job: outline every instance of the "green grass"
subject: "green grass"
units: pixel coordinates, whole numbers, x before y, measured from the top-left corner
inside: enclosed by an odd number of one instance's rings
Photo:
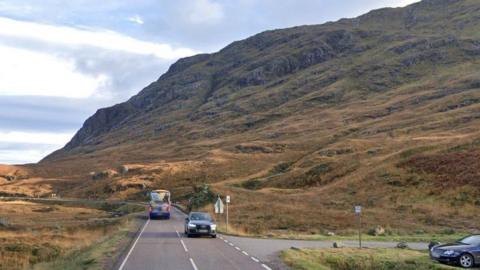
[[[426,233],[416,234],[394,235],[388,235],[374,236],[366,234],[362,234],[362,241],[370,241],[393,242],[428,242],[432,241],[445,242],[451,242],[463,238],[470,233],[452,232],[454,233]],[[318,234],[312,235],[287,234],[278,236],[278,238],[287,239],[317,240],[333,241],[342,240],[342,241],[349,240],[358,240],[358,235],[337,235],[333,236],[319,235]]]
[[[69,252],[66,256],[63,256],[53,261],[44,263],[36,264],[33,269],[38,270],[62,270],[66,269],[71,270],[79,270],[90,269],[94,270],[99,269],[106,269],[111,268],[123,249],[128,243],[128,235],[134,233],[138,227],[140,219],[133,216],[129,216],[124,225],[118,228],[118,231],[101,239],[96,243],[87,247]]]
[[[410,250],[394,249],[383,249],[379,248],[371,249],[362,249],[343,248],[339,249],[316,249],[286,250],[281,253],[281,257],[285,263],[295,270],[366,270],[439,270],[455,269],[455,268],[434,262],[430,259],[427,252]]]

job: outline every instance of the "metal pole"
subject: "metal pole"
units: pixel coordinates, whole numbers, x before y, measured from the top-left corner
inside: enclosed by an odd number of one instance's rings
[[[359,247],[361,250],[362,246],[361,231],[361,225],[362,227],[361,222],[361,214],[358,215],[359,225]]]
[[[226,232],[228,235],[228,219],[229,215],[228,208],[229,203],[227,201],[226,206]]]

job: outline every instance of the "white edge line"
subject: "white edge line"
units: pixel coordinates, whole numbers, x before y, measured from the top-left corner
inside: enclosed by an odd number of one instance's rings
[[[273,270],[267,266],[268,265],[262,264],[261,263],[262,267],[263,267],[268,270]]]
[[[252,256],[251,259],[256,262],[258,263],[260,261],[258,259]]]
[[[193,270],[198,270],[198,269],[194,262],[192,258],[190,258],[190,263],[191,261],[192,267],[195,269]]]
[[[125,258],[119,268],[119,270],[122,270],[126,263],[129,257],[136,245],[139,239],[143,233],[148,224],[149,224],[150,220],[149,218],[146,223],[144,225],[141,231],[137,237],[135,241],[131,247]]]
[[[184,240],[180,240],[181,243],[186,253],[187,251],[188,253],[188,250],[184,242],[182,241]]]
[[[247,252],[243,251],[242,252],[243,254],[247,256],[249,255]]]

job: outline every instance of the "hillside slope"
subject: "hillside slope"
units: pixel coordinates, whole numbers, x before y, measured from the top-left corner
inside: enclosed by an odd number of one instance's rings
[[[138,198],[145,188],[166,187],[181,199],[201,183],[210,183],[216,193],[231,193],[235,202],[232,206],[234,224],[249,231],[294,229],[319,231],[351,228],[351,206],[358,203],[367,207],[366,222],[370,225],[388,226],[399,229],[456,227],[464,229],[475,229],[480,220],[480,184],[477,158],[480,151],[480,2],[473,0],[425,0],[404,8],[376,10],[359,17],[320,25],[304,26],[264,32],[244,40],[235,42],[216,53],[198,55],[180,60],[156,81],[126,102],[102,109],[89,118],[69,143],[40,162],[34,169],[41,176],[73,180],[52,183],[52,189],[69,195],[120,198]],[[109,173],[91,178],[89,171],[124,170],[123,174]]]

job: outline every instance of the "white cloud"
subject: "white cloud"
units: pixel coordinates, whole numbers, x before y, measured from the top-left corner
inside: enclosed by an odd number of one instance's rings
[[[39,161],[47,155],[59,148],[58,146],[49,146],[40,148],[37,146],[29,150],[6,150],[0,149],[0,164],[19,164],[34,163]]]
[[[195,24],[200,23],[217,23],[224,18],[224,12],[222,6],[218,3],[214,2],[210,0],[197,0],[192,2],[186,10],[187,14],[186,15],[190,22]]]
[[[0,35],[11,37],[23,38],[37,40],[52,43],[73,46],[90,46],[110,50],[125,51],[123,52],[146,55],[153,55],[159,58],[168,59],[175,59],[195,54],[196,52],[188,48],[174,48],[168,44],[163,44],[144,41],[133,38],[113,31],[98,29],[81,29],[63,26],[58,26],[21,21],[0,17]]]
[[[76,71],[74,62],[42,53],[0,45],[0,95],[24,95],[53,96],[77,98],[82,98],[91,96],[99,89],[107,85],[111,80],[104,74],[88,75]]]
[[[144,24],[144,22],[142,18],[138,15],[133,15],[135,16],[132,16],[126,19],[129,21],[137,24],[143,25],[141,24]]]
[[[0,131],[0,145],[12,145],[16,147],[14,149],[4,148],[0,147],[0,164],[20,164],[37,162],[50,153],[62,147],[70,140],[74,133],[52,133],[30,132],[22,132],[14,131],[10,132]]]
[[[68,142],[72,137],[74,133],[55,133],[35,132],[5,131],[0,131],[0,142],[7,143],[20,143],[37,144],[60,145],[62,146]]]

